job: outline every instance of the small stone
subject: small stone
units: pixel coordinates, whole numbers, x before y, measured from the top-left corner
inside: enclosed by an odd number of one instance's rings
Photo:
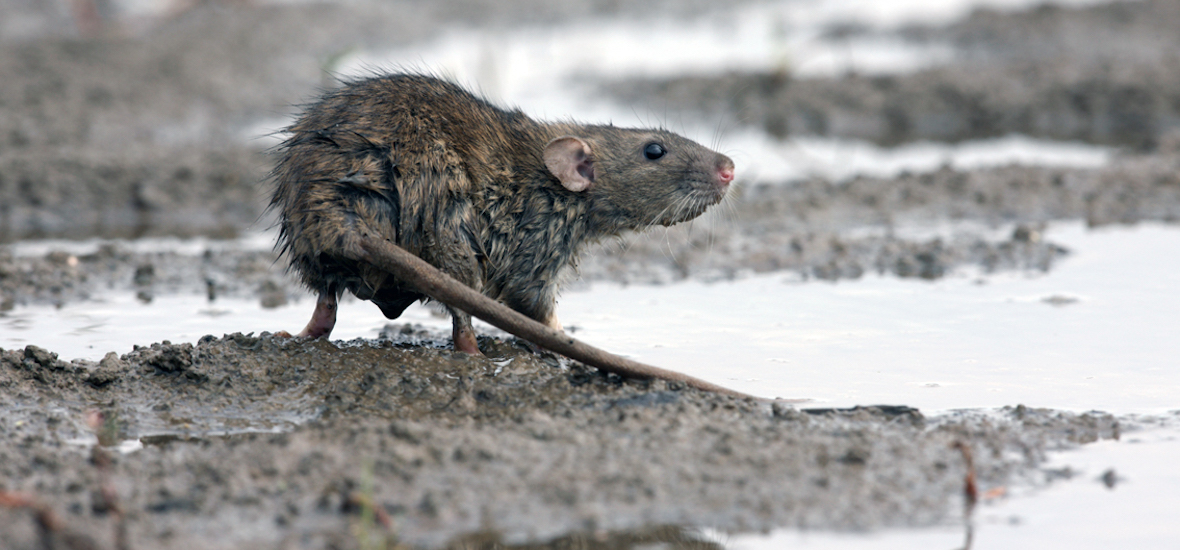
[[[1030,243],[1038,243],[1041,239],[1041,235],[1039,231],[1025,225],[1020,225],[1015,228],[1011,237],[1013,242]]]
[[[286,305],[288,301],[286,293],[279,289],[275,289],[270,291],[265,291],[260,294],[261,307],[265,309],[272,309]]]
[[[1042,298],[1042,302],[1050,305],[1059,307],[1074,304],[1080,301],[1078,297],[1059,294],[1052,295]]]

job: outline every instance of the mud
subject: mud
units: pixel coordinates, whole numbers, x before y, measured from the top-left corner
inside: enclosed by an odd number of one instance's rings
[[[0,352],[0,387],[6,406],[0,465],[6,491],[32,494],[62,515],[70,528],[95,535],[102,545],[114,521],[94,508],[97,473],[87,452],[90,430],[80,422],[92,408],[111,418],[116,440],[139,440],[144,449],[116,456],[112,471],[133,547],[188,548],[216,541],[219,547],[356,548],[361,515],[358,493],[391,518],[391,528],[372,531],[409,545],[489,548],[574,534],[624,533],[654,525],[688,525],[740,531],[789,526],[811,529],[871,529],[886,526],[921,526],[958,521],[966,469],[954,441],[973,447],[977,474],[984,487],[1045,482],[1035,467],[1046,451],[1120,435],[1120,421],[1104,413],[1072,414],[1023,408],[929,418],[906,406],[800,410],[788,404],[748,401],[704,393],[660,382],[626,381],[549,357],[538,356],[510,342],[484,338],[488,358],[472,358],[417,341],[306,342],[236,334],[187,344],[157,344],[99,362],[63,361],[36,347]],[[37,538],[26,510],[1,510],[0,520],[13,548],[36,548]],[[225,534],[209,539],[211,526]]]
[[[755,532],[780,527],[847,530],[961,524],[967,468],[955,442],[971,448],[980,489],[1047,483],[1062,476],[1041,467],[1046,452],[1117,436],[1136,426],[1101,412],[1075,414],[1019,406],[930,417],[903,404],[811,411],[802,403],[744,401],[660,383],[618,379],[527,348],[498,334],[480,337],[487,359],[451,353],[444,335],[394,324],[376,341],[281,340],[268,334],[208,336],[192,343],[156,343],[96,362],[66,359],[35,346],[0,352],[0,530],[5,548],[321,548],[422,547],[477,548],[721,548],[697,528]],[[741,182],[716,215],[692,224],[604,243],[579,265],[580,280],[657,284],[688,278],[715,280],[783,269],[825,281],[881,273],[935,279],[959,269],[1047,271],[1069,251],[1041,237],[1045,223],[1081,219],[1093,226],[1176,220],[1180,212],[1180,147],[1175,136],[1180,93],[1174,55],[1178,11],[1172,3],[1146,1],[1072,10],[1048,8],[1013,14],[981,12],[949,27],[901,29],[908,39],[948,41],[961,50],[960,63],[907,75],[800,80],[784,72],[605,83],[603,89],[626,101],[753,125],[783,138],[808,133],[895,143],[916,139],[959,140],[1016,133],[1120,145],[1127,149],[1105,168],[1087,170],[1014,166],[843,181]],[[268,164],[261,145],[242,136],[328,85],[333,62],[359,42],[374,48],[425,39],[450,24],[533,25],[594,15],[641,17],[663,9],[614,3],[492,2],[471,0],[429,3],[265,4],[206,2],[133,24],[115,21],[93,28],[29,4],[0,5],[0,20],[20,11],[40,22],[32,35],[0,26],[0,242],[40,238],[179,236],[233,237],[267,228],[260,185]],[[0,246],[0,313],[26,304],[76,302],[110,292],[136,292],[143,301],[171,292],[245,295],[274,306],[301,292],[268,252],[215,243],[199,253],[141,252],[122,240],[99,240],[85,252],[24,255]],[[702,2],[677,8],[683,16],[708,7]],[[139,451],[94,450],[96,441]],[[116,544],[121,524],[128,543]]]

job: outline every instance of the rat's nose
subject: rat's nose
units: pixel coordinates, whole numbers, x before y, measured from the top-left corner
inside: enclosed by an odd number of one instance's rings
[[[722,156],[718,161],[716,173],[717,179],[720,186],[726,186],[735,178],[734,166],[733,162],[727,157]]]
[[[727,183],[731,182],[734,178],[734,168],[724,168],[718,171],[718,177],[722,182]]]

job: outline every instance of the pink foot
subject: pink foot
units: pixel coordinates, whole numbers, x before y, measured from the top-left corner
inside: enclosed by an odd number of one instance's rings
[[[316,338],[330,335],[336,321],[337,309],[337,299],[334,291],[330,290],[320,294],[317,300],[317,304],[312,316],[307,325],[297,336],[301,337]]]
[[[479,350],[473,329],[470,326],[461,328],[456,327],[453,332],[453,336],[454,346],[457,351],[461,351],[473,355],[482,355],[482,352]]]

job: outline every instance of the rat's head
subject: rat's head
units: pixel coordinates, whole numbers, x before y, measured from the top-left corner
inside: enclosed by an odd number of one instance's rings
[[[615,221],[621,226],[639,229],[654,224],[669,225],[695,218],[722,199],[734,177],[734,165],[731,159],[678,135],[662,130],[639,130],[600,126],[579,126],[568,128],[574,132],[554,139],[546,145],[543,154],[546,166],[567,190],[584,195],[602,213],[622,218]]]

